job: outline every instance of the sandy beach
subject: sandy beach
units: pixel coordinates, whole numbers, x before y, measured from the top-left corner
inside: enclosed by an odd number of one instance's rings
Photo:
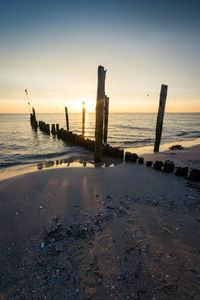
[[[128,163],[118,165],[112,168],[64,168],[40,171],[11,178],[0,182],[0,255],[1,259],[0,290],[0,299],[199,299],[200,257],[200,184],[140,165]],[[173,157],[176,162],[199,167],[199,146],[179,151],[175,150],[145,157],[145,159],[169,159]]]

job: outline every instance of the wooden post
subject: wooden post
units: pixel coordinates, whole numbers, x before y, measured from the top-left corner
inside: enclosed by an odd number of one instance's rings
[[[98,68],[98,82],[97,91],[96,110],[96,117],[95,136],[95,162],[101,162],[102,158],[102,148],[103,130],[103,117],[104,111],[105,91],[105,80],[106,70],[104,70],[104,67],[100,66]]]
[[[32,106],[32,111],[34,120],[36,121],[36,117],[35,110]]]
[[[59,130],[59,124],[57,122],[56,127],[56,132],[60,131]]]
[[[56,133],[55,124],[52,124],[51,134],[52,133],[54,136]]]
[[[59,138],[59,124],[57,122],[56,127],[56,134]]]
[[[31,126],[35,129],[39,128],[38,127],[38,122],[37,124],[36,117],[35,110],[32,106],[32,113],[30,114],[30,118]]]
[[[109,107],[109,97],[105,96],[105,100],[104,113],[104,144],[107,143],[108,127],[108,123]]]
[[[85,129],[85,105],[84,107],[85,103],[83,100],[82,105],[83,105],[82,108],[82,134],[84,137]]]
[[[160,140],[161,142],[162,129],[164,116],[165,106],[166,101],[167,93],[168,86],[167,85],[163,85],[161,86],[160,99],[158,113],[157,118],[156,131],[156,135],[154,148],[154,152],[159,152]]]
[[[66,121],[66,126],[68,132],[69,130],[69,122],[68,115],[68,111],[67,107],[65,107],[65,111]]]

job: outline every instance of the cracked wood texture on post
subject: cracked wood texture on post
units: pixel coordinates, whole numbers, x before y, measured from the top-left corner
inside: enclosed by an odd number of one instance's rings
[[[154,148],[154,152],[159,152],[159,148],[161,139],[163,123],[165,107],[166,100],[167,96],[167,92],[168,86],[163,84],[161,87],[160,97],[158,113],[157,118],[156,131],[156,135]]]
[[[109,97],[105,96],[104,116],[104,143],[107,143],[108,127],[108,123],[109,109]]]
[[[104,111],[105,91],[105,82],[106,70],[104,70],[104,67],[100,66],[98,68],[98,79],[97,92],[96,111],[96,117],[95,136],[95,162],[101,162],[102,158],[102,150],[103,130],[103,125]]]

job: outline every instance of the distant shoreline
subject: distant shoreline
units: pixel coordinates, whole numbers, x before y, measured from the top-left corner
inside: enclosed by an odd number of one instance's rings
[[[109,112],[109,114],[157,114],[157,110],[156,112]],[[200,114],[200,112],[165,112],[165,114]],[[20,113],[15,112],[11,113],[5,113],[0,112],[0,115],[17,114],[26,114],[24,115],[28,114],[29,116],[29,113],[28,112]],[[44,112],[38,112],[38,114],[64,114],[64,112],[54,112],[56,113],[52,112],[48,113]],[[70,114],[80,114],[83,112],[70,112]],[[85,113],[91,114],[95,114],[95,112],[87,112]]]

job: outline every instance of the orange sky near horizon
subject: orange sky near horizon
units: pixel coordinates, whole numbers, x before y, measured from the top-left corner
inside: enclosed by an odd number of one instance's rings
[[[7,99],[4,101],[0,98],[0,113],[29,113],[30,109],[28,105],[28,101],[30,102],[30,106],[34,107],[38,113],[64,113],[64,107],[67,106],[69,112],[74,113],[81,113],[82,109],[82,102],[85,101],[86,112],[90,113],[95,112],[96,100],[95,95],[92,99],[93,94],[90,98],[83,97],[71,99],[65,99],[61,97],[46,99],[37,99],[40,97],[32,96],[30,90],[28,97],[22,91],[22,99]],[[109,95],[110,97],[110,113],[153,113],[157,112],[159,103],[159,95],[160,91],[158,87],[158,92],[153,92],[149,94],[145,93],[137,94],[132,100],[126,99],[122,99],[118,95],[114,96]],[[191,99],[190,97],[179,100],[174,97],[173,96],[169,88],[166,104],[165,112],[172,113],[196,113],[200,112],[200,99]],[[92,92],[95,94],[95,91]]]

